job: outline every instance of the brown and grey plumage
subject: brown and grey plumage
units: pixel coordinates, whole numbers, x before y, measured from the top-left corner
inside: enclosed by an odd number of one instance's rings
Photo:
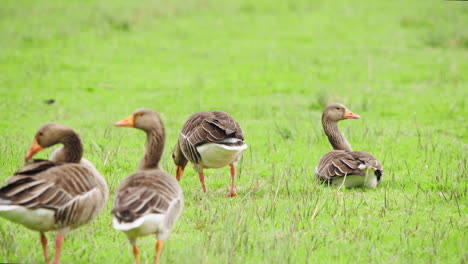
[[[226,113],[221,111],[209,111],[207,112],[201,112],[193,114],[184,124],[177,143],[176,144],[172,156],[176,167],[177,179],[180,180],[186,166],[189,161],[193,164],[194,168],[197,172],[204,192],[206,192],[203,170],[210,168],[221,168],[230,165],[232,182],[231,190],[229,196],[234,197],[237,195],[235,182],[236,172],[236,164],[241,155],[243,150],[248,147],[244,142],[244,137],[243,132],[239,124],[233,117]]]
[[[120,185],[116,193],[112,213],[114,215],[113,222],[114,228],[125,233],[133,247],[133,252],[136,264],[140,262],[138,247],[136,245],[136,241],[137,237],[155,234],[158,239],[156,246],[155,261],[158,264],[162,248],[163,242],[169,235],[183,209],[183,193],[177,180],[161,168],[159,164],[164,149],[165,137],[165,132],[163,123],[158,114],[154,111],[150,109],[140,109],[135,111],[132,115],[116,123],[115,126],[132,127],[141,129],[147,133],[146,151],[142,159],[139,164],[137,172],[126,177]]]
[[[346,119],[358,119],[360,116],[349,111],[344,105],[335,103],[327,106],[324,111],[322,117],[322,125],[331,145],[333,146],[334,150],[324,155],[320,160],[315,170],[315,174],[318,180],[329,184],[336,187],[344,186],[349,187],[357,187],[361,186],[375,188],[381,181],[381,177],[383,173],[383,167],[374,156],[367,152],[363,151],[353,151],[350,144],[339,130],[336,122]]]
[[[48,262],[47,240],[43,232],[58,230],[56,240],[56,250],[53,263],[59,263],[60,252],[65,234],[70,230],[85,224],[94,219],[105,206],[108,196],[107,184],[104,179],[90,162],[82,158],[83,149],[80,138],[71,128],[55,123],[47,123],[39,129],[35,136],[33,144],[26,157],[28,159],[44,148],[60,143],[64,146],[55,151],[50,160],[36,160],[15,173],[15,175],[7,179],[7,185],[0,189],[0,216],[23,225],[30,229],[39,231],[45,258]]]

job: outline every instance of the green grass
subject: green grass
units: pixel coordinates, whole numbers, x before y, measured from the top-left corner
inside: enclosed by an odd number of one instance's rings
[[[144,134],[136,130],[111,127],[112,123],[128,115],[136,108],[151,107],[160,113],[166,125],[167,141],[162,166],[173,174],[175,169],[169,156],[183,123],[193,112],[208,110],[225,110],[241,123],[248,147],[239,165],[238,198],[224,198],[230,184],[228,168],[206,171],[207,195],[203,194],[195,171],[188,167],[181,182],[186,202],[184,213],[164,246],[162,263],[468,263],[467,213],[468,81],[468,5],[462,2],[444,1],[217,1],[213,0],[97,1],[44,1],[4,0],[0,7],[0,172],[2,182],[20,168],[37,129],[45,122],[54,121],[69,125],[79,132],[84,142],[86,158],[93,162],[108,181],[111,193],[108,208],[92,223],[69,233],[63,248],[62,263],[132,263],[133,255],[124,235],[112,229],[110,210],[116,188],[124,177],[134,171],[143,153]],[[337,101],[346,105],[363,119],[341,122],[340,126],[355,150],[368,150],[383,163],[385,170],[382,184],[375,190],[338,190],[319,185],[314,180],[313,171],[320,157],[331,149],[321,129],[320,116],[325,104]],[[38,234],[0,218],[0,262],[43,263]],[[151,263],[154,253],[154,237],[139,239],[143,263]],[[44,104],[46,99],[56,99],[55,105]],[[46,158],[50,149],[36,156]],[[51,232],[49,248],[54,246]]]

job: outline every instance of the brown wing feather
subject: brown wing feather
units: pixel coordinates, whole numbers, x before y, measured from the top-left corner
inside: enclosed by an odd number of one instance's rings
[[[9,204],[20,205],[30,209],[42,208],[46,208],[58,210],[60,208],[67,205],[75,196],[83,195],[97,186],[97,182],[92,173],[87,167],[77,164],[72,164],[56,163],[48,161],[41,161],[28,165],[6,181],[9,184],[0,189],[0,197],[5,200],[9,200]]]
[[[182,132],[187,138],[191,145],[196,146],[206,143],[216,143],[228,138],[236,138],[242,140],[244,139],[242,130],[238,122],[233,117],[226,113],[221,111],[211,111],[207,112],[200,112],[192,115],[185,123],[183,127]]]
[[[349,153],[354,157],[354,158],[358,160],[367,167],[375,168],[376,172],[380,173],[380,176],[383,172],[383,167],[375,157],[371,154],[367,152],[363,151],[353,151]]]
[[[37,159],[36,158],[33,162],[28,164],[23,168],[17,171],[14,175],[35,175],[50,168],[62,165],[63,163],[58,163],[47,160]],[[15,177],[11,177],[9,179],[13,178]]]
[[[233,117],[226,113],[221,111],[211,111],[207,112],[201,112],[193,114],[185,123],[182,129],[181,136],[179,137],[180,147],[182,151],[188,160],[195,163],[199,163],[201,159],[200,155],[196,149],[197,146],[207,143],[219,143],[228,138],[234,138],[239,140],[235,143],[229,143],[223,142],[223,144],[242,145],[244,139],[243,132],[238,122]]]
[[[161,170],[151,170],[149,171],[142,171],[129,175],[120,185],[116,193],[112,213],[116,218],[123,222],[131,222],[147,214],[156,213],[164,214],[168,209],[171,202],[182,197],[182,191],[176,179],[169,174]]]
[[[365,176],[365,172],[359,168],[360,165],[364,165],[368,168],[372,168],[375,169],[375,173],[378,177],[378,181],[383,172],[383,166],[378,162],[374,156],[367,152],[361,151],[348,151],[336,150],[327,153],[320,159],[316,169],[315,175],[319,180],[326,181],[330,180],[334,178],[341,177],[349,175],[356,175]]]

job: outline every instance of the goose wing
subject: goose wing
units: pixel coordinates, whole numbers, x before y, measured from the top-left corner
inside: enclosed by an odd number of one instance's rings
[[[174,200],[182,199],[182,191],[176,179],[171,176],[167,173],[161,170],[153,170],[149,171],[141,171],[130,175],[122,182],[117,191],[113,206],[112,214],[121,222],[132,222],[148,214],[165,214]]]
[[[372,169],[376,171],[377,176],[381,176],[383,172],[383,167],[379,161],[371,154],[367,152],[363,151],[353,151],[349,153],[349,154],[355,158],[355,159],[360,161],[361,167],[363,169]]]
[[[221,111],[211,111],[207,112],[201,112],[193,114],[184,124],[179,140],[180,147],[187,159],[193,162],[198,163],[202,160],[196,148],[198,146],[207,143],[219,143],[234,146],[240,146],[244,144],[244,137],[243,132],[238,122],[233,117],[226,113]]]
[[[348,151],[336,150],[327,153],[320,159],[315,172],[316,177],[321,180],[329,180],[337,177],[341,177],[349,175],[356,175],[365,176],[366,174],[365,169],[371,169],[375,170],[375,174],[380,178],[383,172],[383,167],[374,156],[367,152],[361,151]]]
[[[227,138],[235,138],[243,141],[244,139],[243,132],[238,122],[233,117],[226,113],[221,111],[211,111],[209,112],[202,112],[192,115],[185,123],[182,130],[182,134],[186,137],[188,142],[195,147],[205,143],[217,143],[221,142]]]
[[[91,170],[85,166],[79,164],[69,163],[56,163],[49,161],[36,161],[20,170],[13,176],[7,180],[7,185],[0,189],[0,203],[4,205],[14,205],[29,209],[37,209],[41,208],[48,209],[55,211],[55,221],[60,226],[66,226],[84,222],[90,217],[96,213],[98,207],[103,207],[93,201],[99,201],[97,197],[104,197],[99,189],[100,184]]]

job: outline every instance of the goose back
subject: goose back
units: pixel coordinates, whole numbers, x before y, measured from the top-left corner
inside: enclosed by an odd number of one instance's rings
[[[60,163],[44,160],[37,160],[18,171],[11,177],[7,181],[7,185],[0,189],[0,204],[6,208],[9,206],[20,207],[27,212],[32,210],[43,209],[50,210],[53,214],[53,223],[47,224],[47,228],[38,230],[43,231],[54,230],[67,227],[74,228],[84,224],[95,218],[99,212],[105,205],[108,195],[105,180],[98,174],[86,166],[73,163]],[[27,226],[28,228],[36,230],[35,226],[30,226],[26,223],[27,219],[11,219]],[[10,217],[17,217],[10,209],[0,212],[3,217],[10,218],[9,213],[14,215]]]
[[[315,171],[315,175],[321,180],[327,182],[335,178],[353,175],[366,176],[366,170],[373,170],[378,182],[380,182],[383,171],[383,167],[373,155],[364,151],[354,151],[334,150],[326,154],[320,159]]]
[[[194,163],[200,163],[201,159],[200,153],[197,151],[197,147],[206,143],[214,143],[223,144],[229,146],[242,146],[244,138],[243,132],[238,122],[233,117],[226,113],[221,111],[209,111],[207,112],[201,112],[193,114],[184,124],[179,139],[180,148],[184,156],[190,161]]]
[[[142,230],[138,230],[140,226],[145,224],[148,216],[153,218],[155,224],[160,226],[156,228],[148,228],[159,233],[161,239],[165,239],[181,213],[183,208],[183,196],[181,188],[176,179],[166,172],[160,169],[139,171],[126,177],[117,190],[112,211],[114,218],[114,227],[124,231],[128,231],[131,236],[142,236],[148,234],[150,231]]]
[[[164,214],[167,210],[171,201],[182,198],[182,191],[176,180],[169,174],[159,169],[155,170],[141,171],[132,174],[125,178],[117,190],[112,213],[118,219],[123,222],[131,222],[144,215],[149,213]]]

